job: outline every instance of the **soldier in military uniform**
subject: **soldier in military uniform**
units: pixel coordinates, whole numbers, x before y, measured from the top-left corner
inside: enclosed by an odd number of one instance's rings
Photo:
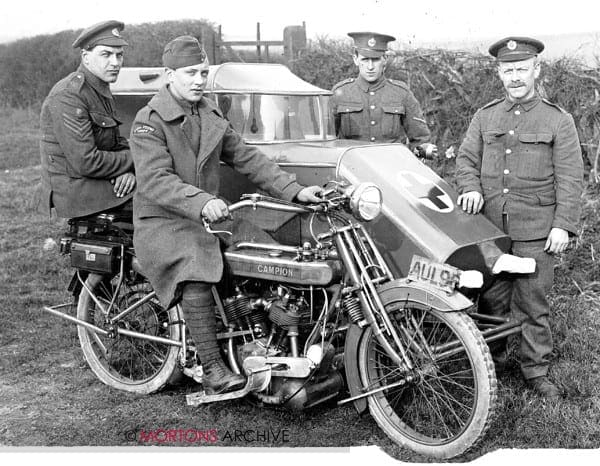
[[[481,211],[497,226],[505,231],[512,239],[512,253],[518,256],[535,258],[538,267],[532,275],[505,277],[494,284],[482,297],[480,305],[484,311],[497,313],[510,310],[522,323],[520,350],[522,374],[531,388],[547,397],[559,397],[560,391],[548,378],[549,357],[552,349],[552,337],[549,323],[550,311],[547,296],[553,283],[554,255],[563,251],[568,244],[570,235],[575,235],[580,212],[580,198],[583,186],[583,164],[577,132],[572,116],[558,106],[542,98],[535,90],[535,81],[541,71],[537,56],[545,47],[540,41],[524,37],[508,37],[493,44],[488,51],[498,60],[498,73],[506,92],[505,96],[486,105],[475,114],[458,153],[456,177],[459,193],[458,203],[467,213],[475,214]]]
[[[431,155],[438,149],[430,142],[430,133],[418,102],[404,82],[385,78],[384,73],[387,62],[388,42],[396,40],[393,36],[369,32],[352,32],[347,34],[354,39],[353,60],[359,71],[358,77],[347,79],[336,84],[333,88],[332,106],[335,118],[337,136],[344,139],[356,139],[376,143],[406,143],[411,149]]]
[[[168,85],[164,86],[137,115],[132,126],[131,145],[139,184],[134,197],[134,244],[137,256],[146,275],[164,306],[169,307],[180,299],[187,326],[195,343],[204,371],[202,382],[205,389],[219,393],[239,388],[246,380],[240,375],[232,373],[222,360],[217,342],[215,313],[211,287],[222,278],[223,264],[218,239],[203,228],[202,217],[214,223],[229,216],[227,205],[219,197],[219,165],[222,161],[245,175],[261,188],[280,198],[317,203],[320,186],[304,187],[296,183],[294,175],[284,172],[255,147],[246,145],[213,102],[203,96],[208,76],[209,64],[205,52],[195,38],[182,35],[165,45],[162,62],[167,69]]]
[[[131,198],[136,183],[132,159],[127,140],[120,136],[119,129],[121,122],[117,119],[114,101],[108,85],[116,80],[123,62],[123,47],[129,44],[119,34],[125,27],[121,21],[105,21],[85,29],[73,43],[73,48],[81,48],[81,63],[78,69],[57,83],[52,89],[42,105],[41,116],[41,141],[40,146],[42,169],[42,209],[50,211],[53,206],[58,216],[66,218],[86,216],[91,214],[116,208],[131,207]]]

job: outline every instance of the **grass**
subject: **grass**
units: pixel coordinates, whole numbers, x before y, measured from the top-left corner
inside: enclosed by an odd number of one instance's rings
[[[16,109],[0,107],[0,140],[0,170],[8,170],[27,167],[33,164],[39,164],[39,108]]]
[[[24,135],[9,146],[3,145],[0,151],[0,241],[0,440],[0,446],[131,446],[140,444],[126,435],[132,430],[179,429],[218,430],[218,446],[268,447],[339,447],[377,445],[393,457],[406,461],[429,461],[393,444],[368,415],[359,418],[351,406],[338,408],[332,403],[304,412],[259,408],[244,399],[194,408],[186,405],[184,395],[195,390],[194,385],[186,384],[149,396],[137,396],[116,391],[101,384],[86,365],[79,347],[74,325],[42,312],[43,305],[65,302],[71,299],[65,289],[71,274],[67,259],[52,251],[45,251],[42,246],[46,238],[58,239],[64,227],[63,221],[49,218],[37,212],[35,195],[40,173],[37,163],[36,117],[21,111],[2,120],[10,133]],[[598,448],[600,440],[600,321],[597,317],[600,306],[600,248],[599,187],[588,187],[584,200],[583,231],[576,245],[565,254],[557,266],[556,281],[551,299],[556,352],[550,375],[566,390],[566,397],[557,403],[547,403],[525,388],[520,376],[515,351],[511,355],[508,370],[499,380],[499,412],[482,443],[460,461],[472,460],[500,448]],[[271,439],[249,442],[235,436],[235,430],[286,431],[287,442]],[[185,446],[191,443],[180,441],[168,445]],[[19,157],[14,153],[35,155]]]

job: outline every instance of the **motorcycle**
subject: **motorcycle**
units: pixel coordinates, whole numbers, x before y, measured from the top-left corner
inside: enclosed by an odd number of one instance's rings
[[[193,406],[251,395],[265,405],[274,405],[303,410],[338,397],[338,404],[353,403],[359,412],[369,411],[379,426],[395,443],[434,458],[447,459],[463,454],[483,438],[494,415],[497,396],[496,373],[487,343],[518,332],[518,324],[476,314],[474,303],[461,292],[481,286],[481,272],[462,270],[415,255],[406,278],[396,278],[364,225],[379,216],[382,206],[381,190],[372,183],[351,184],[335,181],[327,183],[321,203],[296,204],[256,194],[245,195],[228,209],[243,221],[262,212],[301,219],[303,233],[291,241],[280,241],[285,235],[262,241],[235,241],[230,232],[205,223],[207,230],[223,238],[225,271],[222,281],[213,287],[217,318],[217,338],[231,370],[246,377],[246,386],[232,393],[214,394],[201,391],[187,395],[187,403]],[[61,253],[68,254],[76,271],[69,288],[77,299],[76,318],[61,309],[71,304],[43,308],[48,312],[76,323],[83,355],[93,372],[103,383],[118,389],[141,394],[152,393],[187,376],[202,383],[202,361],[198,360],[179,304],[169,309],[162,307],[136,259],[132,241],[132,226],[115,214],[101,214],[90,218],[71,220],[69,234],[61,240]]]

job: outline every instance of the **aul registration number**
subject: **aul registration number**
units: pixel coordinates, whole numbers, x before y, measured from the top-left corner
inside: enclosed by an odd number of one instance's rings
[[[460,270],[454,267],[448,265],[435,262],[423,257],[415,255],[412,259],[407,278],[412,280],[430,285],[436,287],[449,293],[453,291],[460,278]]]

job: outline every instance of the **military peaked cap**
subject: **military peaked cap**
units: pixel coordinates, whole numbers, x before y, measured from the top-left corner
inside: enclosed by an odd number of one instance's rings
[[[351,32],[347,34],[354,40],[355,51],[368,58],[377,58],[383,56],[388,49],[388,42],[395,41],[395,37],[389,35],[370,32]]]
[[[508,62],[525,60],[536,56],[544,50],[544,44],[540,41],[532,38],[524,37],[507,37],[491,45],[488,52],[499,61],[504,62]]]
[[[124,23],[119,21],[111,20],[98,23],[89,27],[81,32],[72,45],[75,48],[89,49],[97,45],[103,45],[117,47],[129,45],[121,36],[120,33],[124,28]]]

